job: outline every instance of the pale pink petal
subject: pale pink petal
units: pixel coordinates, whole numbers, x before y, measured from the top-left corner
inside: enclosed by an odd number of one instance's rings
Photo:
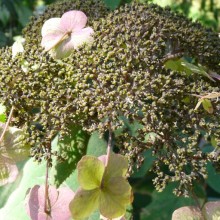
[[[71,43],[71,38],[68,38],[66,39],[61,42],[55,47],[50,51],[49,52],[52,57],[56,59],[59,59],[64,58],[69,56],[74,49],[74,46],[72,42]]]
[[[46,214],[46,213],[43,212],[41,213],[42,212],[38,213],[38,217],[37,220],[54,220],[54,219]],[[32,218],[32,220],[33,220],[33,219]]]
[[[38,195],[38,191],[40,187],[41,186],[37,185],[33,187],[30,191],[26,198],[26,202],[25,206],[27,214],[29,215],[32,220],[39,220],[38,217],[39,212],[43,211],[44,210],[40,210],[40,205]]]
[[[67,188],[62,188],[59,190],[52,186],[50,186],[48,192],[49,196],[50,208],[50,215],[48,215],[44,212],[45,196],[45,187],[43,184],[42,186],[36,185],[30,191],[27,197],[26,198],[26,210],[27,214],[31,217],[32,220],[53,220],[57,219],[62,220],[69,220],[69,219],[71,215],[69,209],[69,204],[72,199],[74,195],[73,191]]]
[[[54,219],[65,220],[69,220],[71,216],[71,213],[69,209],[69,205],[71,201],[74,197],[75,194],[71,189],[67,188],[60,188],[59,191],[59,196],[57,201],[53,207],[52,208],[53,212],[52,213],[52,218]]]
[[[53,48],[61,41],[62,41],[62,40],[65,35],[61,35],[63,36],[59,35],[60,36],[53,35],[48,35],[44,37],[43,37],[41,42],[41,46],[44,47],[45,51],[49,51]]]
[[[41,31],[42,37],[41,46],[45,48],[46,51],[48,51],[55,46],[62,40],[65,35],[66,34],[64,29],[62,27],[60,23],[61,19],[59,18],[52,18],[48,20],[47,20],[44,24]]]
[[[87,22],[87,17],[82,11],[72,10],[73,11],[69,11],[63,14],[61,18],[61,25],[63,29],[67,32],[77,31],[83,29],[85,26]]]
[[[50,52],[51,56],[56,59],[59,59],[67,57],[72,53],[72,51],[85,43],[93,42],[92,41],[93,39],[91,35],[93,33],[93,29],[89,27],[87,28],[85,28],[77,32],[72,33],[70,37],[57,44]]]
[[[61,20],[61,18],[52,18],[48,20],[43,24],[41,31],[42,38],[43,37],[47,35],[52,33],[61,32],[63,33],[64,31],[61,25],[60,26]]]
[[[101,161],[102,161],[104,165],[106,165],[107,155],[102,155],[97,158]]]
[[[28,214],[31,218],[33,220],[49,220],[49,216],[44,212],[45,198],[45,187],[43,184],[42,186],[36,185],[30,190],[29,195],[27,198],[26,209],[26,210]],[[50,186],[48,194],[49,192],[50,204],[52,208],[54,204],[55,204],[58,198],[58,193],[55,187]],[[51,212],[53,211],[51,207]]]
[[[0,186],[2,186],[6,184],[11,183],[15,181],[18,175],[18,169],[15,163],[10,159],[6,157],[2,157],[1,155],[0,160]]]
[[[92,34],[94,33],[93,29],[90,27],[86,27],[88,28],[85,28],[79,31],[75,32],[74,31],[71,35],[71,41],[75,49],[77,49],[77,48],[85,43],[91,43],[93,40]]]
[[[9,177],[7,181],[7,183],[11,183],[15,181],[17,177],[19,172],[17,166],[14,164],[9,164],[5,165],[8,166],[9,172]]]

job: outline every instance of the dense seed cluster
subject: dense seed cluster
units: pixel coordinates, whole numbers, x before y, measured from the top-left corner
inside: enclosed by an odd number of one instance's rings
[[[201,108],[197,111],[193,111],[198,100],[193,94],[201,94],[215,91],[219,92],[219,82],[213,82],[203,76],[196,74],[189,75],[172,71],[165,69],[164,62],[172,55],[187,56],[216,72],[220,72],[220,40],[217,34],[204,28],[200,24],[191,22],[181,15],[174,14],[168,8],[163,9],[155,5],[144,5],[135,3],[123,6],[111,13],[106,10],[101,2],[93,0],[86,1],[72,0],[53,5],[40,17],[31,21],[24,31],[25,43],[25,52],[12,59],[10,48],[3,48],[0,53],[0,76],[1,100],[8,107],[14,105],[17,111],[16,124],[25,127],[31,135],[29,140],[33,147],[33,154],[38,158],[47,153],[47,147],[52,139],[58,132],[63,133],[68,132],[66,128],[71,124],[79,125],[89,132],[96,130],[102,133],[110,129],[114,131],[122,127],[121,115],[127,117],[131,123],[135,121],[142,125],[136,138],[126,131],[115,139],[117,145],[123,153],[129,157],[131,162],[141,163],[142,159],[140,155],[146,149],[151,148],[156,158],[153,170],[159,175],[155,180],[155,184],[158,190],[163,189],[168,181],[179,181],[180,185],[176,192],[178,195],[186,193],[193,181],[205,177],[206,173],[205,167],[208,160],[219,162],[218,153],[214,154],[203,153],[198,144],[198,138],[202,135],[206,137],[213,135],[220,140],[220,107],[219,102],[214,103],[214,114],[209,114]],[[84,11],[89,18],[88,25],[94,29],[94,41],[91,47],[84,46],[77,51],[73,51],[72,55],[65,59],[57,61],[44,52],[40,45],[41,38],[40,31],[44,22],[51,17],[59,17],[66,11],[75,9]],[[145,142],[145,135],[150,132],[155,132],[157,137],[154,143]],[[168,169],[168,173],[161,171],[164,164]]]

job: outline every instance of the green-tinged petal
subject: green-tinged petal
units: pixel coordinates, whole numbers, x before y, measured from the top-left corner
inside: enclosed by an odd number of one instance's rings
[[[78,180],[81,187],[86,190],[90,190],[93,189],[98,188],[101,186],[102,178],[104,173],[105,167],[103,163],[98,158],[91,156],[84,156],[79,162],[77,166],[78,174]]]
[[[172,218],[172,220],[201,220],[203,219],[202,214],[199,208],[198,208],[194,206],[186,206],[175,210],[173,213]]]
[[[73,219],[83,219],[87,217],[94,211],[98,208],[100,194],[100,190],[98,189],[92,190],[88,190],[79,189],[76,193],[72,201],[71,201],[69,206]]]
[[[16,178],[18,174],[18,170],[16,165],[13,161],[6,157],[2,156],[0,156],[0,186],[4,185],[8,183],[12,183]]]
[[[54,48],[51,48],[53,49],[49,51],[50,55],[55,59],[61,59],[67,57],[71,54],[74,49],[74,46],[72,42],[70,37],[65,38],[63,41],[62,41],[57,44]]]
[[[76,49],[82,45],[86,43],[87,44],[91,44],[93,40],[92,34],[94,33],[93,29],[90,27],[86,27],[88,28],[85,28],[76,32],[73,32],[71,35],[71,41],[75,49]]]
[[[104,187],[102,190],[100,198],[100,202],[99,206],[100,212],[105,217],[110,219],[119,217],[124,215],[125,214],[127,205],[131,203],[132,201],[132,193],[131,188],[127,180],[122,177],[114,177],[109,181],[107,185],[104,185]]]
[[[14,58],[18,53],[22,53],[24,50],[23,44],[20,42],[14,42],[12,46],[12,58]]]
[[[211,202],[208,202],[204,205],[203,212],[207,220],[219,220],[220,218],[220,201],[215,201]]]
[[[60,23],[61,19],[59,18],[52,18],[48,20],[44,23],[44,24],[41,31],[42,37],[41,46],[45,48],[46,51],[48,51],[58,44],[62,39],[65,34],[65,30],[61,27]]]
[[[26,144],[25,143],[25,136],[24,131],[15,127],[8,127],[8,128],[4,136],[3,140],[0,145],[1,146],[0,150],[1,154],[3,152],[7,152],[8,157],[15,161],[16,162],[24,160],[28,158],[30,153],[29,152],[30,148],[31,147]],[[2,133],[4,129],[5,124],[0,123],[0,133]]]
[[[65,38],[60,42],[55,45],[53,49],[49,52],[52,57],[56,59],[61,59],[67,57],[72,53],[74,49],[76,49],[86,43],[87,44],[91,44],[93,40],[92,34],[94,33],[93,29],[89,27],[85,28],[76,32],[71,33],[71,37],[67,37]]]
[[[111,153],[109,159],[105,172],[104,177],[104,179],[108,181],[110,178],[120,176],[124,178],[128,168],[128,163],[127,159],[123,156],[119,154],[117,154]]]

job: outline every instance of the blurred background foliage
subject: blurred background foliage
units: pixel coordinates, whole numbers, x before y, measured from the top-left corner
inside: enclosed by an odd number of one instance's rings
[[[46,5],[54,2],[57,0],[0,0],[0,47],[7,45],[12,45],[14,36],[21,34],[21,29],[25,26],[29,19],[33,15],[38,15],[42,13]],[[151,2],[156,3],[162,6],[166,6],[168,5],[175,11],[183,13],[194,20],[198,20],[206,26],[220,32],[220,0],[135,0],[141,2]],[[131,2],[133,0],[103,0],[107,6],[112,10],[125,3]]]

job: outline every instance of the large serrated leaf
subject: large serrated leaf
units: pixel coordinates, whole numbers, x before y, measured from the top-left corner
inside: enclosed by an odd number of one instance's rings
[[[87,155],[98,156],[96,157],[106,154],[107,146],[107,142],[104,138],[100,137],[98,132],[94,132],[91,136],[89,140],[87,149],[86,153]]]
[[[55,161],[55,165],[53,170],[54,178],[54,184],[58,187],[65,181],[76,168],[78,162],[81,158],[82,156],[86,154],[86,151],[89,138],[89,135],[80,128],[82,127],[76,126],[72,126],[70,129],[70,135],[66,136],[61,140],[58,139],[57,143],[54,144],[58,151],[59,155],[61,155],[62,159],[63,160],[57,160]]]
[[[124,124],[124,130],[128,132],[129,134],[130,135],[134,137],[136,137],[138,133],[138,130],[143,128],[143,124],[142,126],[139,122],[135,121],[132,123],[125,117],[124,116],[120,116],[120,120],[122,120]]]
[[[140,169],[139,170],[135,170],[131,177],[136,178],[140,178],[146,175],[149,170],[151,167],[155,159],[156,158],[152,156],[152,151],[150,150],[148,150],[143,153],[144,158],[144,162]]]

